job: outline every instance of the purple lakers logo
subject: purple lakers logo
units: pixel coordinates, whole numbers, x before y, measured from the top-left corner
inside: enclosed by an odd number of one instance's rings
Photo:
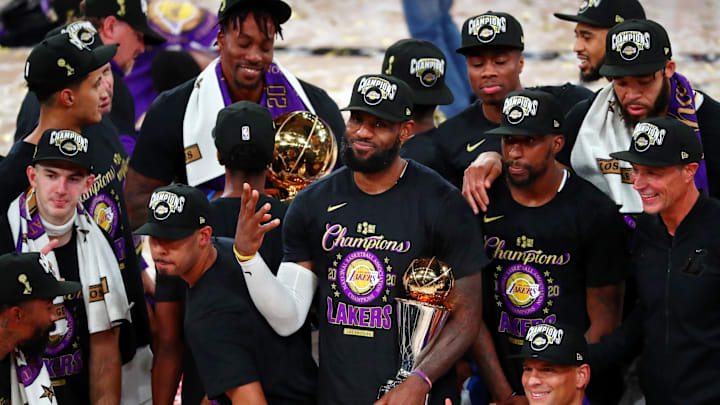
[[[117,228],[119,215],[117,207],[110,197],[103,195],[97,195],[92,201],[89,208],[89,212],[96,223],[110,235],[114,235]]]
[[[530,266],[522,264],[516,264],[507,268],[502,277],[500,284],[503,289],[503,301],[513,314],[523,316],[533,314],[541,308],[546,298],[544,282],[540,274],[537,270]]]
[[[56,306],[56,310],[59,311],[58,315],[62,314],[62,318],[55,321],[55,331],[50,335],[48,344],[45,351],[45,355],[54,356],[63,351],[72,341],[75,336],[75,330],[76,326],[74,318],[69,310],[64,306]]]
[[[381,261],[373,254],[367,251],[356,251],[345,257],[339,268],[338,276],[342,289],[346,296],[356,303],[365,304],[373,301],[382,293],[385,283],[385,273]]]

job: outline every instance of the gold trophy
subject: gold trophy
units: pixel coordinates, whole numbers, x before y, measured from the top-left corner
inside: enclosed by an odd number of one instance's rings
[[[403,279],[403,285],[410,299],[396,298],[396,310],[398,322],[398,337],[400,349],[400,368],[395,377],[379,388],[378,399],[404,381],[411,373],[415,365],[421,358],[425,350],[431,346],[445,323],[450,311],[445,302],[453,287],[454,280],[451,268],[446,264],[434,258],[418,258],[412,261],[405,273]]]
[[[274,120],[277,129],[275,139],[275,146],[274,157],[268,170],[268,177],[271,184],[278,189],[277,198],[287,201],[292,200],[302,188],[331,172],[337,159],[338,149],[334,136],[329,126],[322,121],[315,115],[306,111],[297,111],[279,115]]]

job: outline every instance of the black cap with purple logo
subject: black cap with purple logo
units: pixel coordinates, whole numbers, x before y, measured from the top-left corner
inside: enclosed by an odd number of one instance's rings
[[[89,139],[83,136],[79,133],[68,129],[49,129],[44,131],[35,148],[32,164],[44,161],[64,161],[72,163],[89,171],[93,170],[92,160],[92,156]]]
[[[152,194],[149,202],[146,223],[136,230],[134,233],[169,240],[179,240],[190,236],[197,230],[209,225],[210,206],[207,198],[203,192],[194,187],[183,184],[176,183],[156,189]]]
[[[400,122],[412,119],[413,111],[413,91],[404,81],[398,78],[381,74],[369,74],[361,76],[354,82],[350,103],[340,111],[361,111],[369,113],[381,119],[393,122]]]
[[[577,14],[572,14],[554,13],[554,16],[562,20],[571,21],[588,24],[593,26],[609,28],[628,19],[646,19],[644,10],[641,4],[636,0],[582,0],[579,8]]]
[[[487,11],[486,13],[469,18],[464,22],[461,32],[461,47],[456,50],[457,53],[463,54],[467,54],[476,49],[492,47],[508,48],[524,50],[524,36],[522,27],[518,20],[508,13]]]
[[[699,162],[703,159],[703,151],[701,142],[694,130],[676,118],[666,116],[643,119],[635,126],[629,150],[610,153],[611,157],[637,164],[658,167],[673,166]]]
[[[21,253],[13,252],[0,256],[0,305],[14,305],[24,301],[36,299],[51,299],[55,297],[75,293],[80,290],[81,286],[80,282],[60,281],[55,277],[51,264],[43,254],[38,252],[31,252]]]
[[[147,16],[148,12],[148,5],[147,0],[86,0],[85,15],[91,17],[101,17],[113,16],[125,22],[135,30],[143,34],[144,42],[149,45],[159,45],[167,42],[166,38],[152,29],[148,24]]]
[[[576,328],[567,325],[546,323],[531,326],[527,332],[520,353],[516,355],[509,356],[510,358],[529,359],[534,359],[560,365],[573,365],[578,366],[589,362],[588,353],[588,347],[583,332]]]
[[[635,76],[643,76],[652,74],[663,69],[672,56],[671,44],[666,30],[659,24],[651,20],[628,20],[615,26],[609,30],[606,39],[606,53],[604,63],[599,70],[600,74],[606,77]]]

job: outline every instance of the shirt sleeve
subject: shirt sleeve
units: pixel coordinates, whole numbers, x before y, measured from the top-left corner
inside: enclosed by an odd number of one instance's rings
[[[452,267],[454,276],[457,279],[478,273],[489,264],[483,245],[483,239],[480,225],[468,204],[457,190],[453,189],[446,197],[438,212],[435,224],[436,234],[436,246],[439,246],[439,258]]]
[[[213,315],[195,319],[191,324],[185,324],[186,337],[208,396],[211,400],[223,396],[225,392],[233,388],[260,381],[259,369],[253,354],[256,349],[252,343],[254,328],[249,326],[245,316],[239,312],[224,311],[211,313]]]
[[[184,107],[178,102],[173,102],[172,98],[176,98],[181,95],[177,93],[162,93],[153,103],[147,113],[135,145],[130,162],[132,168],[143,176],[169,183],[177,179],[184,180],[184,156],[182,144],[182,117],[184,113]]]
[[[618,212],[614,204],[607,197],[602,200],[589,204],[597,213],[585,229],[584,234],[586,238],[583,244],[584,248],[586,283],[587,287],[599,287],[617,284],[625,280],[628,274],[630,256],[628,251],[630,232],[630,228],[626,226],[622,217]]]
[[[307,231],[311,229],[308,223],[307,217],[308,213],[304,208],[305,195],[301,192],[295,199],[289,208],[284,218],[284,224],[282,229],[283,259],[284,262],[297,262],[312,260],[312,250]]]

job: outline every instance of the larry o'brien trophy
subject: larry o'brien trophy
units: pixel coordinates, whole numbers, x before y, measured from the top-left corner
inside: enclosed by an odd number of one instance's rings
[[[417,258],[411,262],[403,277],[403,285],[410,299],[395,298],[400,356],[400,368],[395,377],[379,388],[378,399],[404,381],[410,374],[425,349],[430,347],[444,325],[450,310],[444,303],[453,287],[454,281],[451,268],[446,264],[433,257],[431,258]]]
[[[274,119],[276,127],[275,148],[273,160],[268,171],[268,178],[270,182],[277,190],[274,197],[286,201],[292,200],[300,190],[314,181],[330,173],[334,166],[337,158],[338,148],[333,134],[329,126],[322,121],[315,115],[306,111],[296,111],[283,114]]]

